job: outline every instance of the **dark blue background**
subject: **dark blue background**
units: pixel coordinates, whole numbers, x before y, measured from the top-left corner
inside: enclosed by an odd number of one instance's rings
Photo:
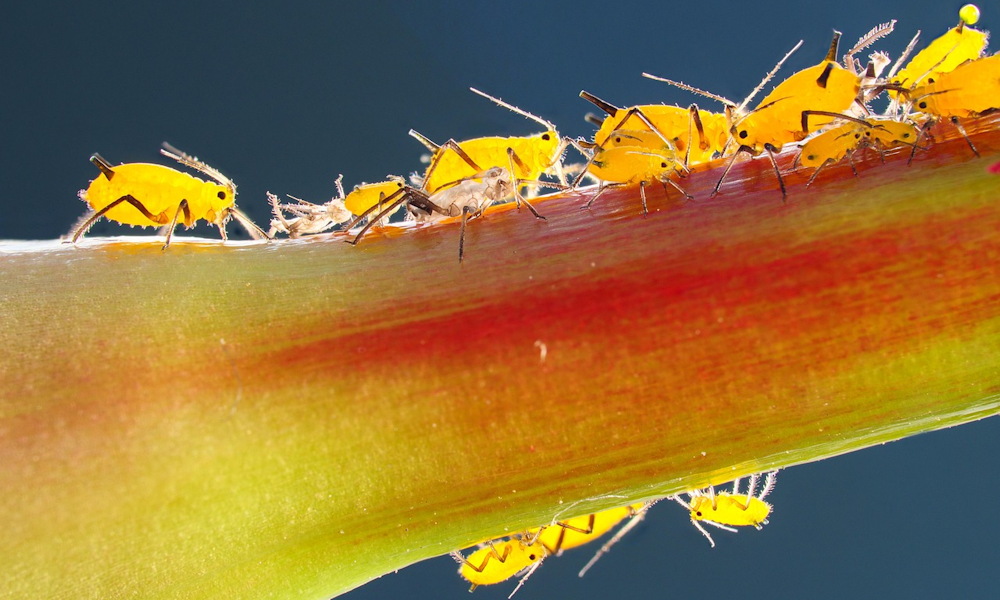
[[[619,104],[693,101],[682,92],[638,76],[646,70],[740,99],[799,38],[807,40],[782,74],[813,64],[825,53],[833,27],[845,32],[841,52],[874,25],[898,17],[897,33],[877,46],[896,57],[917,28],[927,41],[954,24],[960,3],[904,0],[813,2],[567,2],[364,2],[313,2],[10,3],[0,20],[0,120],[0,239],[54,238],[66,232],[85,208],[75,194],[97,174],[87,158],[97,150],[113,163],[166,161],[156,151],[164,139],[206,160],[239,183],[239,206],[264,226],[269,218],[265,190],[323,202],[332,195],[334,178],[343,172],[346,186],[421,169],[421,146],[405,134],[412,127],[435,139],[534,133],[536,126],[467,92],[474,85],[557,123],[564,135],[587,135],[593,129],[581,119],[592,106],[576,97],[581,88]],[[765,530],[717,535],[718,547],[712,551],[676,505],[655,507],[646,523],[581,581],[574,574],[589,556],[585,548],[547,562],[520,593],[520,598],[658,598],[715,595],[744,598],[903,598],[994,597],[1000,523],[996,510],[1000,422],[991,420],[785,471],[774,494],[775,514]],[[440,558],[370,583],[347,598],[469,598],[450,558]],[[984,29],[998,28],[1000,6],[982,2]],[[512,586],[477,590],[476,598],[504,598]],[[114,225],[99,225],[97,233],[119,232]]]

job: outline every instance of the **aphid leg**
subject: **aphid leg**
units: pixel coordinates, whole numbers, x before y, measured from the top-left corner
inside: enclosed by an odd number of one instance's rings
[[[639,525],[646,515],[646,510],[652,503],[648,504],[631,517],[628,523],[621,527],[612,538],[607,541],[578,573],[578,577],[583,577],[589,569],[628,533],[637,526]]]
[[[952,116],[950,120],[951,122],[962,135],[972,150],[976,157],[982,157],[971,140],[968,136],[964,128],[961,124],[957,116]]]
[[[110,164],[102,157],[96,153],[91,156],[90,160],[104,175],[110,181],[115,174]]]
[[[131,195],[125,195],[97,211],[75,228],[71,242],[75,244],[80,236],[88,230],[98,219],[109,211],[123,202],[127,202],[137,209],[147,218],[151,221],[158,223],[165,223],[165,217],[162,213],[155,215],[149,212],[143,204]]]
[[[184,222],[186,224],[191,222],[190,211],[188,207],[188,202],[186,199],[182,199],[178,206],[173,218],[167,229],[166,239],[162,249],[166,250],[170,243],[172,236],[177,224],[179,216],[183,212],[185,217]],[[225,236],[223,233],[223,237],[225,241]]]
[[[409,201],[412,194],[419,194],[426,200],[427,196],[421,192],[408,187],[405,187],[398,190],[386,198],[387,207],[377,214],[376,218],[368,220],[353,240],[344,240],[353,245],[356,245],[360,239],[372,226],[398,207],[401,203]],[[366,210],[346,226],[345,230],[349,231],[367,217],[376,212],[381,206],[376,204]]]
[[[759,474],[752,474],[749,479],[748,489],[746,495],[748,500],[746,504],[743,508],[744,512],[748,508],[750,503],[749,500],[754,497],[754,493],[756,489],[759,479]]]
[[[809,179],[806,184],[806,187],[810,186],[814,181],[817,177],[822,169],[828,165],[833,163],[835,161],[832,159],[828,159],[818,166]]]
[[[757,498],[762,500],[773,491],[776,484],[777,469],[773,471],[770,471],[765,474],[765,478],[764,485],[760,494]]]
[[[845,154],[852,169],[852,171],[855,177],[858,177],[858,172],[855,163],[853,159],[853,154],[854,154],[852,150],[847,150]],[[880,155],[884,165],[884,155],[880,149],[878,149]]]
[[[640,181],[639,184],[641,201],[642,207],[643,217],[645,218],[648,213],[647,202],[645,190],[646,186],[646,181]]]
[[[776,160],[775,153],[778,149],[769,143],[765,143],[764,148],[770,160],[775,172],[781,190],[783,203],[787,195],[785,185]]]
[[[272,220],[269,232],[269,236],[275,235],[279,230],[293,238],[297,237],[297,233],[293,230],[289,223],[285,220],[283,211],[281,209],[278,197],[274,194],[268,191],[266,193],[268,200],[272,207],[272,212],[277,219]]]
[[[536,218],[545,220],[545,217],[539,214],[536,209],[521,196],[520,191],[520,187],[526,183],[531,183],[535,181],[515,178],[513,182],[513,186],[516,206],[520,209],[520,203],[524,203]],[[510,173],[513,178],[516,172],[514,169],[515,164],[522,169],[522,173],[529,170],[524,163],[512,148],[508,147],[507,150]]]
[[[752,151],[749,147],[741,145],[737,151],[733,155],[722,175],[719,179],[710,195],[713,198],[719,193],[722,183],[734,165],[736,160],[740,153],[745,152],[751,153]]]
[[[919,139],[926,134],[930,139],[929,129],[933,124],[933,120],[929,120],[919,127],[917,136],[914,141],[910,156],[907,163],[908,167],[911,164],[916,152],[919,147]]]
[[[492,558],[502,563],[506,562],[512,548],[508,545],[504,545],[504,550],[502,556],[497,550],[492,541],[488,541],[487,545],[490,551],[484,558],[480,565],[476,565],[463,556],[458,552],[452,552],[451,555],[459,564],[463,564],[468,566],[477,572],[482,573]]]
[[[469,218],[470,213],[474,212],[473,208],[465,205],[462,210],[461,221],[459,248],[459,262],[463,262],[464,252],[464,245],[466,228],[466,224]]]
[[[689,200],[694,200],[694,196],[686,192],[680,185],[675,182],[668,176],[659,179],[664,186],[666,192],[666,185],[668,184],[685,196]]]
[[[591,198],[589,202],[581,209],[589,209],[591,206],[607,189],[624,187],[626,184],[618,183],[606,183],[602,182],[597,191]]]

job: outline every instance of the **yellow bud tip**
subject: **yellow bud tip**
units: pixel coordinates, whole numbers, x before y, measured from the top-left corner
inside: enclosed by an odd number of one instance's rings
[[[959,11],[959,16],[962,22],[967,25],[973,25],[978,22],[980,15],[980,10],[976,5],[970,4],[965,4]]]

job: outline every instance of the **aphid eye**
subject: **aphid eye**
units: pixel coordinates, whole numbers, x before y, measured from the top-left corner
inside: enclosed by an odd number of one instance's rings
[[[615,140],[616,143],[620,143],[622,139],[621,137],[616,137]]]
[[[667,167],[667,163],[663,162],[661,162],[661,168],[665,168]]]
[[[223,191],[219,191],[217,195],[219,199],[223,199],[222,200],[226,199],[226,193]]]
[[[918,106],[919,106],[919,108],[923,109],[927,108],[927,104],[926,101],[921,101]]]
[[[529,559],[533,561],[536,560],[536,556],[533,552],[532,554],[529,554]]]
[[[910,135],[907,131],[906,133],[903,133],[902,137],[905,139],[911,136]]]
[[[748,135],[748,131],[746,130],[741,130],[738,135],[741,139],[745,139]]]
[[[931,77],[930,76],[927,80],[928,84],[933,84],[935,81],[935,79]]]
[[[703,514],[701,511],[698,511],[697,510],[696,515],[700,517],[704,515]]]
[[[547,133],[546,133],[542,135],[542,139],[545,140],[549,140],[551,136]]]
[[[810,160],[815,160],[817,159],[817,155],[813,154],[812,155],[808,155],[807,158]]]

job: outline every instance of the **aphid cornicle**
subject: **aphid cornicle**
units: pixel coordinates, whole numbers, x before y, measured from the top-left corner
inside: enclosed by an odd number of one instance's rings
[[[169,246],[174,229],[179,223],[191,228],[196,221],[203,219],[217,226],[223,239],[227,239],[225,226],[230,217],[235,217],[255,239],[269,239],[268,235],[235,207],[236,185],[215,169],[165,143],[160,153],[212,178],[215,182],[202,180],[171,168],[156,164],[131,163],[114,166],[96,153],[90,159],[101,172],[79,196],[94,210],[83,217],[73,230],[71,240],[74,244],[101,216],[123,224],[144,226],[167,227],[164,248]]]

